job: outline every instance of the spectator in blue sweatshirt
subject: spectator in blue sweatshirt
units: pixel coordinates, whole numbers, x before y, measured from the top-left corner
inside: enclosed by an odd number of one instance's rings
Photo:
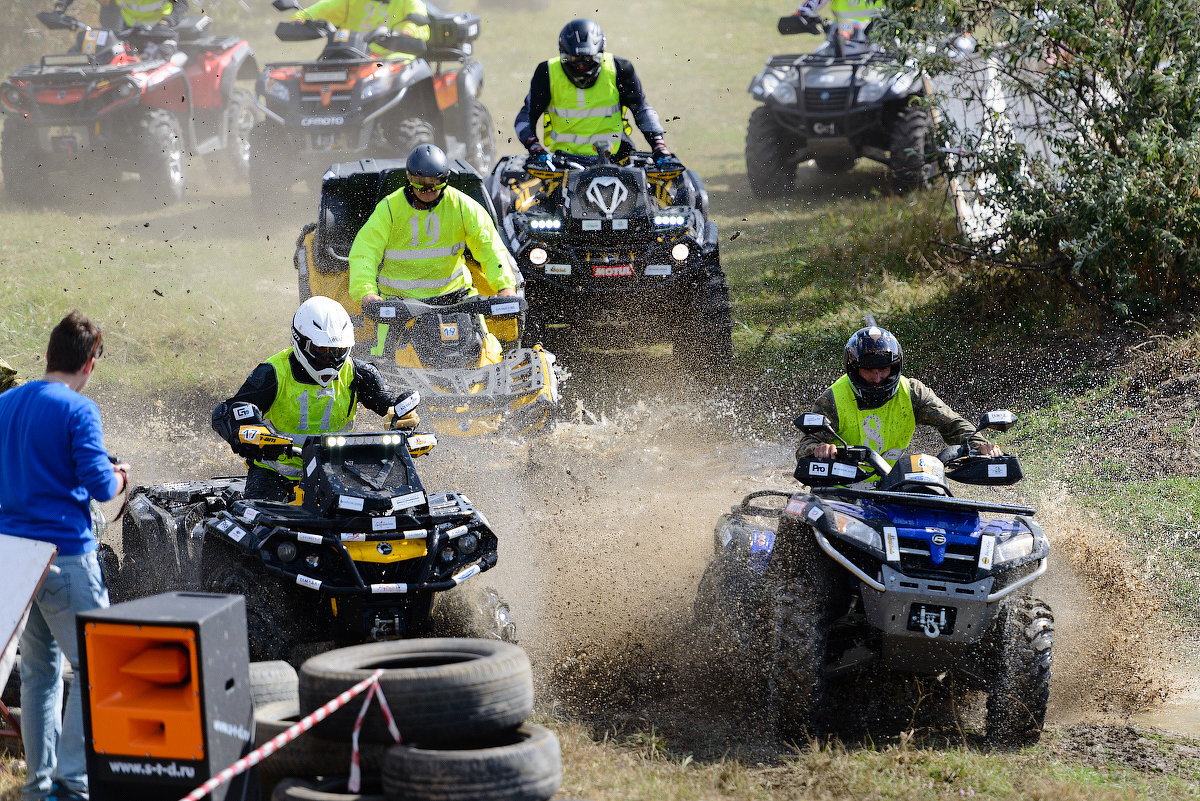
[[[109,501],[128,487],[128,464],[112,462],[104,446],[100,412],[95,402],[81,394],[103,352],[101,330],[77,309],[66,316],[50,333],[45,376],[0,394],[0,533],[44,541],[57,545],[58,553],[34,600],[20,641],[22,732],[27,764],[27,781],[22,790],[22,801],[83,801],[89,797],[79,691],[71,691],[63,711],[63,655],[80,676],[75,620],[77,613],[108,606],[108,595],[99,566],[89,500]]]

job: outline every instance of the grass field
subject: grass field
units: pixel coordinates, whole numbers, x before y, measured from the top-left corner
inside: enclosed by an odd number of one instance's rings
[[[745,87],[769,55],[812,43],[775,34],[775,17],[792,9],[787,3],[656,0],[583,4],[552,0],[542,10],[500,0],[480,0],[483,30],[477,51],[486,75],[483,99],[495,117],[501,152],[512,152],[511,127],[535,63],[553,55],[558,29],[572,16],[592,16],[605,27],[610,51],[634,60],[648,96],[666,122],[668,144],[707,181],[734,305],[736,365],[729,382],[713,394],[729,396],[737,432],[777,443],[792,437],[787,421],[838,374],[844,341],[868,312],[899,334],[907,349],[906,370],[930,382],[970,416],[994,405],[1009,405],[1023,415],[1024,425],[1004,442],[1027,461],[1029,495],[1067,483],[1069,511],[1097,509],[1091,525],[1119,550],[1155,554],[1154,564],[1138,561],[1165,601],[1158,634],[1185,644],[1200,594],[1193,534],[1200,526],[1200,493],[1193,475],[1129,471],[1121,455],[1103,456],[1105,443],[1146,435],[1150,460],[1187,462],[1196,413],[1168,414],[1163,436],[1149,435],[1128,373],[1108,373],[1126,358],[1103,359],[1104,341],[1087,316],[1063,312],[1036,299],[993,297],[938,260],[930,239],[954,234],[943,188],[917,197],[890,197],[883,168],[868,163],[835,180],[802,166],[797,193],[768,203],[752,198],[745,179],[743,138],[752,103]],[[184,204],[162,208],[130,196],[137,186],[97,187],[69,176],[56,186],[60,198],[41,209],[22,208],[0,197],[0,354],[26,375],[38,375],[47,329],[75,305],[101,321],[108,351],[92,388],[125,424],[137,424],[140,406],[156,402],[194,412],[229,394],[256,363],[287,344],[287,323],[297,301],[292,249],[298,229],[315,216],[315,198],[296,190],[280,213],[262,214],[244,185],[221,183],[193,162],[193,186]],[[1124,717],[1102,717],[1098,725],[1056,724],[1038,747],[1015,753],[988,753],[971,736],[936,740],[917,732],[859,744],[752,750],[735,741],[699,754],[669,735],[653,717],[610,727],[561,709],[542,712],[564,741],[565,796],[593,799],[754,799],[926,798],[1167,799],[1200,797],[1200,747],[1192,740],[1124,725]],[[270,34],[280,16],[260,1],[249,15],[222,1],[220,24],[240,27],[263,61],[310,56],[312,47],[281,45]],[[1177,327],[1161,329],[1163,348],[1194,355],[1195,342]],[[204,413],[183,424],[214,451]],[[16,799],[13,781],[0,770],[0,801]],[[666,445],[647,430],[644,460]],[[1114,337],[1118,354],[1135,338],[1128,330]],[[721,487],[714,503],[727,509],[734,492]],[[1062,340],[1078,347],[1064,356]]]

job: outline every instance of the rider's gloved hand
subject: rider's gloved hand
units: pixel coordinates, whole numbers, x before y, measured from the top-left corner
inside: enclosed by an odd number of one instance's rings
[[[531,140],[525,143],[529,154],[526,161],[526,167],[531,166],[543,169],[549,169],[552,164],[551,154],[546,149],[536,138],[532,138]]]
[[[656,166],[660,168],[670,167],[678,163],[677,159],[669,150],[661,138],[655,142],[652,151]]]

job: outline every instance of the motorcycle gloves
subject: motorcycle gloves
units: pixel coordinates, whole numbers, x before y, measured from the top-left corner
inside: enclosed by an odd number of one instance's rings
[[[526,160],[526,167],[530,166],[542,169],[550,169],[552,162],[552,156],[536,137],[531,137],[525,144],[529,154]]]
[[[663,169],[669,168],[678,165],[679,162],[666,146],[661,136],[653,145],[652,153],[654,157],[656,167]]]

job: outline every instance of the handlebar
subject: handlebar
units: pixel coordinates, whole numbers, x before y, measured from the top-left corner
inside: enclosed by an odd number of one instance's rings
[[[518,314],[527,310],[528,304],[525,298],[517,296],[511,297],[492,296],[488,297],[475,295],[458,302],[443,305],[431,304],[417,299],[400,297],[388,298],[382,301],[369,301],[361,305],[365,316],[375,322],[390,323],[404,322],[430,314],[458,312],[496,317],[510,316]]]

